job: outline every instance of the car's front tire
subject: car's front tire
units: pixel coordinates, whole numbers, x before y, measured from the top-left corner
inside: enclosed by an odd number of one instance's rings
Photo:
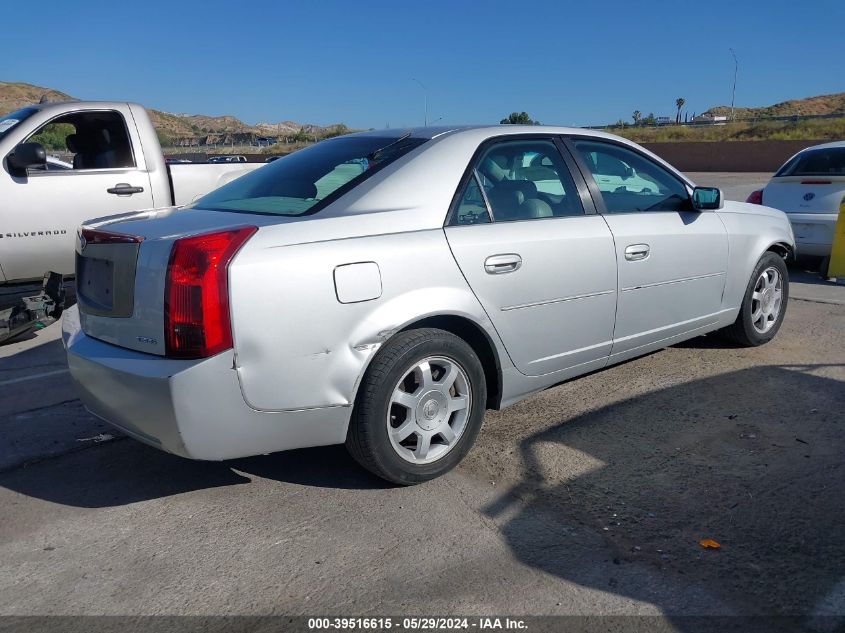
[[[402,485],[416,484],[442,475],[460,462],[474,443],[482,425],[486,400],[486,381],[483,367],[474,350],[462,339],[446,331],[430,328],[420,328],[399,333],[382,347],[372,361],[360,385],[345,444],[353,458],[365,468],[385,480]]]
[[[762,345],[773,339],[783,322],[789,297],[789,280],[788,271],[784,259],[774,252],[766,252],[757,263],[749,281],[736,322],[722,330],[726,338],[739,345],[750,347]]]

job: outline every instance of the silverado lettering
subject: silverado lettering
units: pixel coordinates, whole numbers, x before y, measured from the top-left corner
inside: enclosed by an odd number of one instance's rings
[[[10,232],[4,233],[0,232],[0,239],[4,238],[25,237],[47,236],[54,235],[63,235],[67,234],[67,230],[47,230],[45,231],[17,232]]]

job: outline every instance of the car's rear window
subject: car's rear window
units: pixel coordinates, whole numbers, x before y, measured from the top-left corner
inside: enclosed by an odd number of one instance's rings
[[[323,141],[277,160],[214,191],[199,199],[192,207],[220,211],[296,216],[315,212],[362,182],[375,172],[422,144],[426,139],[410,138],[406,135],[397,137],[349,136]]]
[[[809,150],[801,153],[791,159],[776,173],[774,177],[789,176],[845,176],[845,147]]]

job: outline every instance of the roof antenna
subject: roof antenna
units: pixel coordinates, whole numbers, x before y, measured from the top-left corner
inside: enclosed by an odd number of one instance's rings
[[[40,104],[50,103],[49,97],[47,93],[46,93],[41,96],[39,103]]]

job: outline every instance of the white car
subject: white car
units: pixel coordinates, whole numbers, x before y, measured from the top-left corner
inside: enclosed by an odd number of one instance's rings
[[[776,208],[785,212],[791,221],[799,255],[813,255],[827,259],[830,255],[836,220],[845,200],[845,140],[810,147],[794,155],[778,170],[764,189],[752,192],[746,201]],[[826,262],[821,271],[826,274]]]

